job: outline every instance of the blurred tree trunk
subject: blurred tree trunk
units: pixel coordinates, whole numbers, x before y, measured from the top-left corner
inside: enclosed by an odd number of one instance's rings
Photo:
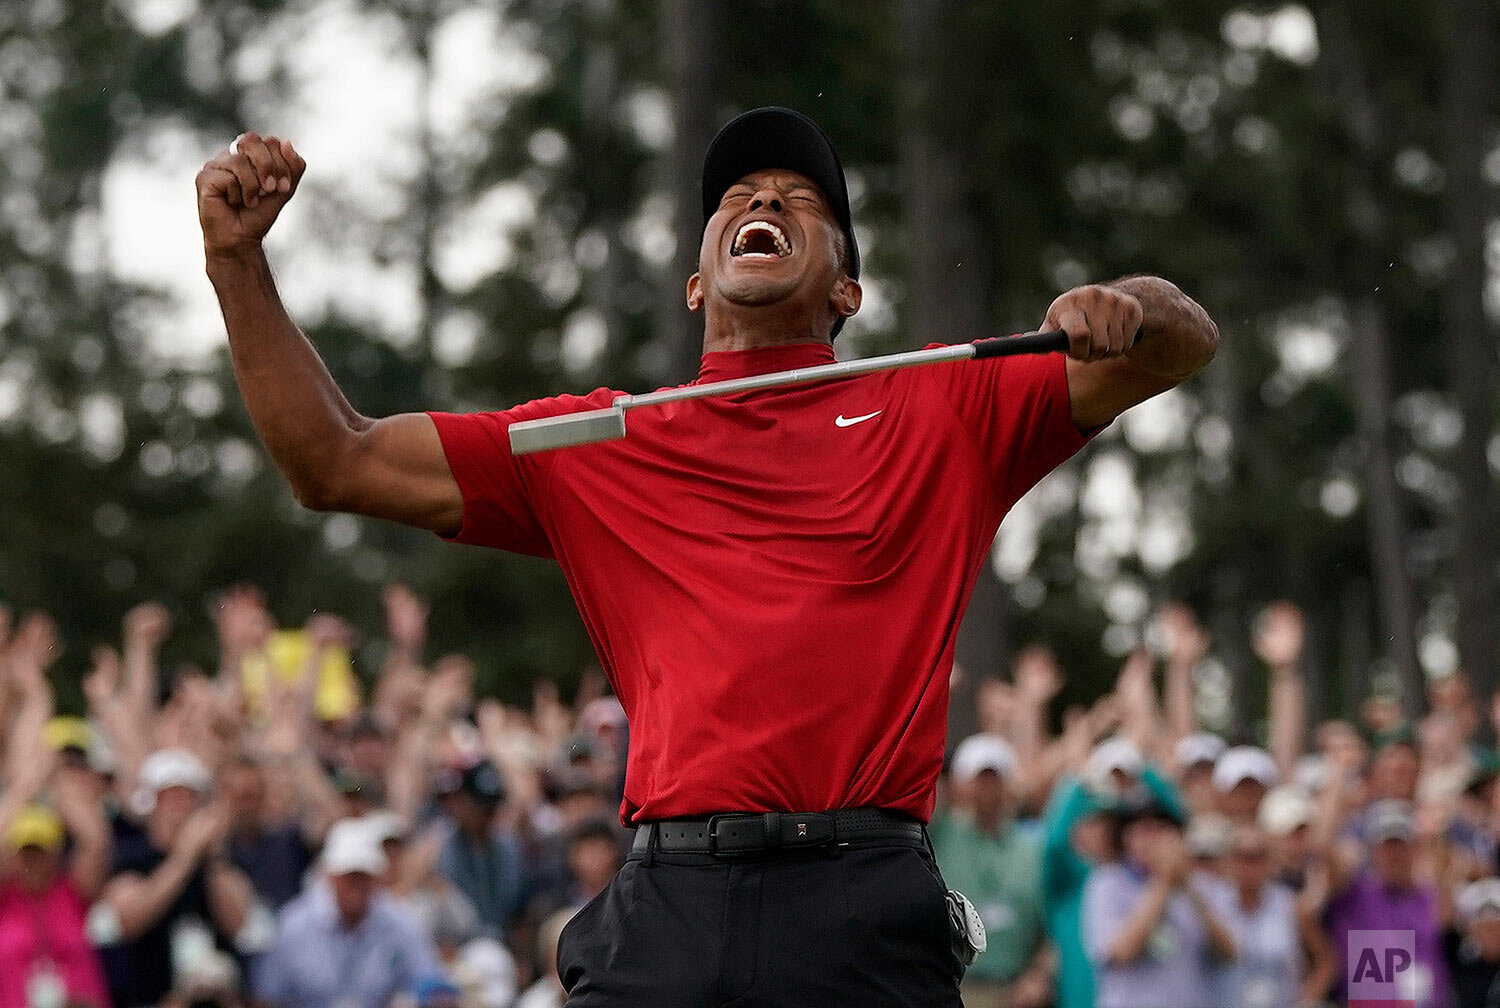
[[[1377,615],[1376,635],[1399,677],[1407,716],[1417,717],[1426,710],[1426,690],[1416,650],[1417,605],[1408,563],[1410,530],[1394,468],[1397,454],[1391,417],[1390,324],[1388,305],[1368,285],[1377,270],[1387,224],[1380,216],[1380,189],[1377,181],[1394,146],[1391,113],[1380,103],[1356,44],[1357,12],[1329,10],[1319,23],[1328,86],[1337,103],[1351,144],[1349,206],[1370,208],[1368,221],[1356,225],[1356,254],[1344,257],[1338,266],[1353,331],[1348,346],[1358,434],[1363,450],[1370,561]]]
[[[908,316],[918,345],[934,342],[956,342],[990,334],[994,284],[990,250],[974,213],[974,174],[960,138],[942,127],[953,119],[941,111],[944,107],[963,106],[967,90],[986,77],[982,67],[970,65],[972,52],[947,30],[959,5],[955,0],[900,0],[897,6],[898,28],[903,47],[901,150],[900,157],[911,266]],[[1007,658],[1006,595],[991,563],[981,569],[976,587],[957,634],[956,660],[966,675],[956,683],[950,708],[950,739],[959,739],[977,726],[972,687],[985,677],[1000,674]]]
[[[615,40],[616,0],[586,0],[582,8],[583,57],[580,69],[580,143],[583,150],[600,154],[617,151],[615,118],[622,92],[621,54]],[[607,348],[619,349],[625,342],[625,318],[619,302],[623,282],[625,255],[622,239],[624,209],[618,200],[609,200],[597,187],[610,185],[608,178],[596,178],[586,185],[594,191],[596,211],[595,226],[604,246],[601,260],[584,263],[584,300],[604,323]]]
[[[1339,694],[1337,698],[1339,716],[1354,719],[1358,717],[1360,704],[1364,697],[1365,678],[1373,660],[1371,645],[1372,636],[1370,623],[1371,603],[1369,585],[1361,578],[1351,578],[1346,584],[1340,599],[1340,631],[1343,660]]]
[[[1215,572],[1209,585],[1211,605],[1204,621],[1215,642],[1215,651],[1224,665],[1227,676],[1227,733],[1232,743],[1250,742],[1249,727],[1257,713],[1265,709],[1265,683],[1263,677],[1257,679],[1258,667],[1245,635],[1246,591],[1244,570],[1237,566],[1226,566]]]
[[[444,369],[433,367],[436,328],[444,307],[444,293],[434,262],[443,193],[439,181],[439,158],[432,120],[432,86],[435,73],[432,50],[432,37],[437,19],[435,0],[413,0],[398,8],[398,15],[404,20],[418,65],[418,84],[415,99],[419,161],[418,188],[415,207],[416,253],[419,289],[418,351],[424,391],[438,401],[446,401],[451,394],[451,385]]]
[[[673,226],[675,249],[660,312],[660,326],[669,364],[668,382],[682,382],[697,376],[702,347],[702,321],[685,308],[683,285],[696,268],[702,231],[700,178],[703,156],[718,126],[716,110],[720,83],[716,60],[719,53],[717,5],[693,0],[667,0],[663,5],[663,20],[669,66],[674,131],[672,145],[667,154],[668,188],[674,197]]]
[[[1497,515],[1491,490],[1487,451],[1494,424],[1495,352],[1484,309],[1486,227],[1490,208],[1482,167],[1492,130],[1488,115],[1494,93],[1490,5],[1480,0],[1456,0],[1447,8],[1451,35],[1443,68],[1441,116],[1444,218],[1454,255],[1446,292],[1443,334],[1451,389],[1462,418],[1462,432],[1452,465],[1459,491],[1454,512],[1452,577],[1457,603],[1457,639],[1461,664],[1480,700],[1487,699],[1497,686],[1496,660],[1500,660],[1500,601],[1497,597]]]
[[[1405,710],[1416,717],[1425,711],[1426,693],[1416,651],[1416,607],[1407,566],[1408,524],[1400,504],[1401,491],[1394,474],[1394,452],[1391,435],[1388,324],[1383,305],[1369,296],[1360,298],[1352,308],[1353,332],[1349,346],[1360,436],[1363,443],[1371,562],[1378,605],[1377,637],[1386,642],[1386,652],[1394,664],[1402,687]]]

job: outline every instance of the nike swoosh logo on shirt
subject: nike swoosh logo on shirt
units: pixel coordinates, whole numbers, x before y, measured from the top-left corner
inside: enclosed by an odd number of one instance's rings
[[[871,419],[880,414],[884,410],[878,410],[871,413],[856,417],[846,418],[841,414],[836,417],[835,422],[836,426],[840,428],[848,427]]]

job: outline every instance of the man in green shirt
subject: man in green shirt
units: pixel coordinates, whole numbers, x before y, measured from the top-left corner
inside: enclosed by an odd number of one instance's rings
[[[1040,835],[1015,821],[1012,782],[1016,768],[1016,755],[1008,743],[997,735],[979,734],[962,741],[951,760],[955,805],[934,818],[930,830],[938,864],[948,885],[964,893],[977,908],[986,926],[989,948],[968,969],[961,985],[965,1008],[1036,1008],[1051,1002],[1053,956],[1045,940],[1042,901]]]

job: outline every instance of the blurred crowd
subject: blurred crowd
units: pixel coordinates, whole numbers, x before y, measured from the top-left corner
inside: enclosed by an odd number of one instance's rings
[[[353,670],[350,626],[324,613],[296,629],[278,629],[260,592],[241,586],[217,598],[218,668],[162,670],[160,652],[172,628],[167,610],[149,602],[126,614],[119,647],[99,647],[83,684],[84,716],[60,716],[47,672],[62,646],[46,615],[0,616],[0,1008],[177,1006],[547,1008],[564,1002],[554,964],[557,939],[569,916],[603,889],[622,863],[628,839],[618,820],[629,725],[599,674],[586,675],[572,705],[543,680],[525,710],[474,696],[474,667],[457,654],[426,663],[427,605],[410,590],[386,588],[384,660],[367,690]],[[976,684],[981,733],[954,742],[930,833],[945,881],[968,896],[987,925],[989,946],[963,979],[968,1008],[1290,1008],[1347,1003],[1371,931],[1410,946],[1411,962],[1386,976],[1416,1008],[1500,1008],[1500,757],[1478,739],[1500,732],[1500,697],[1482,706],[1458,675],[1431,681],[1426,715],[1413,722],[1392,698],[1371,697],[1356,722],[1307,723],[1300,612],[1281,602],[1262,615],[1254,641],[1270,682],[1265,739],[1225,737],[1202,730],[1195,687],[1212,642],[1189,610],[1174,604],[1157,615],[1162,654],[1133,653],[1098,703],[1052,716],[1065,673],[1044,648],[1023,651],[1009,675]]]
[[[1269,672],[1266,738],[1227,738],[1201,729],[1195,684],[1212,642],[1189,609],[1173,604],[1156,616],[1163,645],[1158,662],[1143,651],[1127,657],[1113,689],[1091,708],[1066,711],[1059,735],[1048,734],[1048,708],[1063,682],[1063,672],[1044,649],[1021,653],[1010,679],[980,686],[981,733],[958,742],[944,778],[945,794],[931,832],[947,884],[968,894],[988,926],[989,946],[963,980],[968,1008],[1219,1008],[1293,1008],[1318,1005],[1411,1005],[1417,1008],[1500,1008],[1500,806],[1497,802],[1500,756],[1480,743],[1484,715],[1461,675],[1430,681],[1426,715],[1412,720],[1393,697],[1371,696],[1357,720],[1307,724],[1301,612],[1280,602],[1263,612],[1254,635],[1255,650]],[[1500,700],[1487,697],[1488,734],[1500,734]]]
[[[627,736],[625,713],[597,674],[585,676],[575,705],[563,705],[553,684],[538,683],[529,711],[474,697],[472,664],[457,654],[424,665],[428,607],[408,589],[393,585],[385,591],[385,659],[366,698],[351,661],[351,629],[338,617],[316,614],[302,629],[278,629],[259,591],[237,587],[216,600],[219,667],[161,670],[160,651],[172,628],[168,610],[148,602],[126,614],[119,648],[99,647],[83,684],[86,716],[59,716],[47,670],[61,650],[57,629],[43,613],[0,619],[0,1008],[275,1006],[541,1008],[563,1004],[553,964],[558,936],[571,913],[603,889],[623,862],[625,836],[618,819]]]

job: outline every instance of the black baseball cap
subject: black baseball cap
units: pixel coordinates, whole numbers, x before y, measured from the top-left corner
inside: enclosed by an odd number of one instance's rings
[[[1170,823],[1180,828],[1185,825],[1183,817],[1179,811],[1174,809],[1155,795],[1143,789],[1129,793],[1123,796],[1113,810],[1122,824],[1145,819],[1153,819]]]
[[[492,806],[501,804],[506,800],[507,794],[503,777],[493,763],[486,759],[469,766],[447,768],[439,772],[435,784],[435,791],[440,798],[461,793],[471,796],[483,805]]]
[[[829,137],[813,120],[801,113],[785,107],[762,107],[741,114],[722,127],[708,147],[702,171],[702,205],[705,224],[717,209],[725,191],[746,175],[765,169],[789,169],[804,175],[819,187],[842,228],[848,247],[848,273],[851,278],[859,277],[860,259],[853,228],[847,186],[842,164]],[[845,320],[839,319],[832,332],[837,333]]]

